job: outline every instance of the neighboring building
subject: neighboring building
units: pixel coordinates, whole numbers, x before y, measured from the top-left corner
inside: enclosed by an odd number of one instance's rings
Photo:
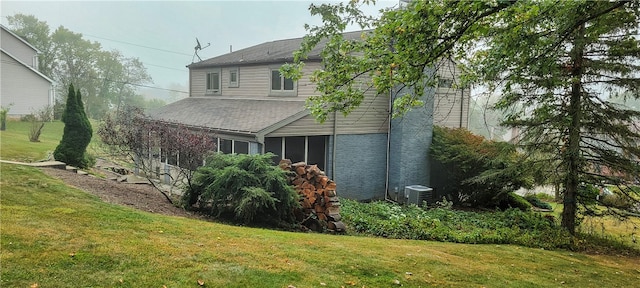
[[[18,117],[36,112],[41,109],[49,105],[53,108],[54,100],[54,93],[53,80],[38,71],[38,55],[39,51],[33,46],[0,24],[1,31],[0,40],[1,61],[0,82],[0,104],[3,107],[10,107],[8,117]]]
[[[445,124],[467,126],[468,92],[449,87],[436,88],[436,97],[424,97],[427,103],[424,108],[413,110],[400,119],[390,119],[390,95],[375,95],[375,91],[368,95],[360,107],[346,117],[339,113],[334,113],[323,124],[317,123],[312,115],[304,108],[305,100],[316,93],[315,85],[307,78],[313,71],[322,67],[319,54],[322,44],[314,49],[305,62],[304,77],[296,82],[281,76],[278,69],[286,62],[292,62],[292,53],[299,48],[302,38],[296,38],[265,43],[188,65],[190,93],[189,97],[152,111],[149,115],[155,119],[208,131],[217,139],[219,151],[227,153],[247,153],[251,154],[271,152],[277,155],[275,162],[283,158],[315,164],[338,183],[339,196],[360,200],[395,198],[395,191],[402,192],[407,185],[429,185],[429,166],[428,153],[431,142],[434,113],[434,98],[438,101],[435,118]],[[345,33],[345,38],[354,39],[359,38],[362,32]],[[455,74],[450,74],[440,79],[455,79]],[[457,97],[453,102],[447,98],[451,95]]]

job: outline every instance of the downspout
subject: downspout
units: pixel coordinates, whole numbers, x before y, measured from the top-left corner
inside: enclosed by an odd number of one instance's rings
[[[461,96],[460,113],[460,120],[459,127],[462,128],[463,128],[463,124],[464,106],[464,86],[461,90]]]
[[[258,143],[260,151],[256,151],[258,155],[259,154],[265,154],[265,147],[264,143],[265,139],[264,135],[260,134],[261,133],[256,133],[255,141]],[[249,151],[249,154],[251,154],[251,151]]]
[[[385,201],[395,202],[389,198],[389,192],[390,158],[391,126],[393,102],[393,93],[391,88],[389,91],[389,103],[388,110],[387,141],[386,154],[385,187]]]
[[[332,173],[331,178],[335,179],[336,171],[336,159],[337,131],[337,111],[334,111],[333,131],[333,140],[332,159]]]

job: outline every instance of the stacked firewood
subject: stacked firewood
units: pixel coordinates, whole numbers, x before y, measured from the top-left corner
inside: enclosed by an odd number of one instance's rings
[[[281,160],[279,165],[283,170],[290,171],[288,182],[294,187],[300,196],[301,211],[296,211],[296,216],[301,223],[309,229],[317,231],[344,232],[346,226],[341,222],[340,209],[340,204],[336,192],[336,183],[327,177],[324,172],[315,165],[308,165],[303,162],[293,163],[287,159]]]

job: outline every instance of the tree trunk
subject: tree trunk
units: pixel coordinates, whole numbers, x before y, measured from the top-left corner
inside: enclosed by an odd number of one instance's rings
[[[583,23],[578,29],[574,41],[574,47],[570,56],[573,63],[571,74],[573,83],[571,89],[570,101],[568,109],[568,114],[571,118],[571,122],[568,128],[568,139],[566,145],[567,149],[564,156],[567,160],[567,164],[565,192],[563,201],[564,205],[562,216],[561,226],[574,235],[576,226],[577,200],[579,185],[579,176],[581,165],[580,144],[581,136],[580,134],[582,118],[581,108],[582,96],[582,77],[584,70],[583,64],[584,40],[585,27]]]

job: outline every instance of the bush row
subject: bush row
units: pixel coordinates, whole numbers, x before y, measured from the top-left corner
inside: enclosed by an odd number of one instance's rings
[[[386,202],[374,202],[365,204],[350,200],[342,199],[343,220],[353,233],[391,238],[424,240],[476,244],[514,244],[539,248],[568,248],[572,245],[570,235],[558,227],[555,222],[538,214],[514,209],[508,209],[504,211],[486,212],[479,212],[459,211],[443,208],[423,209],[415,205],[401,206]]]

